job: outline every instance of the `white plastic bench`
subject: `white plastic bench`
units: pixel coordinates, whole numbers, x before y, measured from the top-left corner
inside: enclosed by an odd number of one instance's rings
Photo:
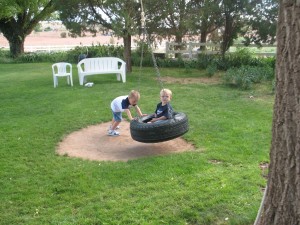
[[[83,85],[86,81],[86,76],[92,75],[105,74],[116,74],[117,78],[119,82],[122,76],[122,82],[126,82],[126,63],[122,60],[118,58],[114,57],[100,57],[98,58],[86,58],[82,60],[77,64],[79,80],[80,85]]]

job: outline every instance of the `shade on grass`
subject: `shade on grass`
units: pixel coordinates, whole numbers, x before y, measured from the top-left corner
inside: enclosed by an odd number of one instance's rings
[[[11,64],[1,65],[0,76],[0,133],[1,137],[0,152],[0,212],[0,224],[252,224],[255,219],[262,194],[261,189],[265,184],[258,163],[267,161],[270,143],[273,96],[269,94],[268,84],[262,85],[250,93],[233,89],[219,84],[164,84],[174,92],[171,104],[175,110],[185,112],[189,117],[190,131],[183,137],[195,145],[197,149],[191,152],[155,157],[149,157],[127,162],[97,162],[58,156],[55,152],[57,143],[67,134],[86,126],[111,120],[110,101],[117,96],[126,94],[132,89],[139,89],[141,93],[140,107],[144,113],[153,112],[159,100],[159,86],[155,80],[155,71],[151,68],[144,68],[142,73],[140,87],[138,83],[138,71],[127,75],[127,82],[122,84],[113,75],[88,77],[95,85],[91,88],[79,87],[76,69],[73,76],[74,88],[68,86],[65,79],[60,79],[58,88],[53,88],[51,69],[51,64]],[[203,76],[200,70],[162,69],[162,76],[187,77],[196,77]],[[256,97],[249,98],[250,94]]]

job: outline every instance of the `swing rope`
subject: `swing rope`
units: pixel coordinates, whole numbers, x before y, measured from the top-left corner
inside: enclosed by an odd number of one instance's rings
[[[141,54],[140,69],[140,75],[141,75],[142,66],[144,51],[144,45],[145,39],[146,39],[150,50],[153,63],[156,73],[157,79],[160,85],[161,89],[164,89],[163,83],[159,69],[157,63],[154,53],[151,47],[151,43],[149,34],[147,32],[146,25],[145,14],[142,0],[140,0],[141,6],[141,22],[143,37]],[[139,88],[140,86],[140,76],[139,77]]]
[[[170,140],[178,137],[184,134],[189,131],[188,119],[184,113],[173,112],[172,118],[168,118],[164,123],[160,124],[152,123],[149,127],[147,120],[152,118],[151,114],[147,116],[138,120],[132,120],[130,124],[130,130],[131,136],[134,140],[145,143],[155,143]],[[161,89],[164,89],[163,84],[158,66],[153,52],[150,46],[151,46],[150,38],[147,32],[145,21],[145,15],[142,0],[140,0],[141,6],[141,23],[143,35],[143,42],[141,48],[142,51],[141,54],[139,83],[140,81],[141,72],[142,68],[142,64],[144,53],[144,49],[145,35],[147,38],[147,43],[151,52],[153,62],[156,72],[158,82],[159,81]],[[167,132],[164,131],[167,130]]]
[[[143,31],[143,35],[141,49],[141,56],[139,68],[138,84],[138,91],[140,92],[141,76],[142,72],[143,58],[144,53],[144,49],[145,35]]]

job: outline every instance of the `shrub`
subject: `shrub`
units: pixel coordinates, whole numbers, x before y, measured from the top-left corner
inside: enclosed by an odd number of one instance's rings
[[[268,66],[275,70],[276,62],[276,58],[275,56],[273,57],[269,57],[259,58],[259,61],[260,59],[262,65],[264,66]]]
[[[31,62],[39,62],[38,53],[27,53],[23,54],[19,56],[16,58],[16,62],[26,62],[24,63]]]
[[[238,48],[236,52],[230,53],[225,54],[224,56],[218,55],[215,56],[213,62],[217,65],[217,69],[225,71],[229,69],[229,68],[245,66],[247,65],[250,66],[263,66],[268,64],[264,62],[263,58],[257,58],[251,51],[246,48]]]
[[[122,58],[123,52],[123,47],[119,46],[118,47],[110,46],[104,46],[98,45],[100,46],[92,46],[87,48],[85,47],[77,47],[71,50],[67,51],[49,52],[51,53],[45,52],[39,52],[25,53],[21,55],[15,59],[13,59],[8,56],[10,55],[4,55],[9,59],[9,57],[11,60],[7,60],[4,62],[16,62],[20,63],[35,62],[57,62],[64,61],[72,63],[77,63],[79,55],[84,53],[88,53],[88,57],[93,57],[112,56],[120,58]],[[1,53],[0,55],[0,59],[3,63],[4,60],[1,60]]]
[[[116,57],[123,58],[123,55],[124,49],[122,46],[104,45],[95,45],[97,46],[92,46],[88,47],[88,50],[86,50],[86,48],[85,47],[79,48],[82,52],[86,52],[87,51],[87,54],[89,58],[96,57],[112,56]]]
[[[74,33],[70,32],[69,31],[68,36],[73,38],[77,38],[78,35]]]
[[[26,53],[21,55],[15,59],[15,62],[25,63],[36,62],[55,62],[68,61],[67,58],[67,52],[53,52],[49,53],[45,52],[33,52],[29,53]]]
[[[37,32],[41,32],[42,30],[42,25],[39,23],[35,26],[34,31]]]
[[[240,67],[243,65],[250,65],[255,66],[252,64],[255,64],[256,58],[255,58],[253,53],[246,48],[238,48],[236,52],[230,53],[225,56],[227,57],[230,65],[230,67]]]
[[[274,70],[270,67],[260,67],[246,66],[242,66],[239,68],[231,68],[227,70],[223,78],[224,78],[224,82],[227,84],[231,84],[235,85],[239,88],[246,90],[251,88],[253,83],[258,83],[262,81],[263,80],[270,80],[274,78]]]
[[[217,69],[217,65],[214,63],[210,64],[206,69],[207,74],[210,78],[211,77],[216,73]]]
[[[49,26],[45,28],[44,31],[47,32],[52,30],[51,27],[49,27]]]
[[[182,59],[181,57],[177,58],[163,58],[156,55],[157,65],[161,67],[185,68],[188,73],[192,69],[206,69],[207,75],[212,77],[217,70],[221,70],[225,71],[231,68],[238,68],[242,66],[249,66],[271,68],[271,72],[265,72],[267,79],[272,79],[274,76],[275,62],[276,61],[275,57],[267,58],[256,58],[250,51],[243,49],[238,49],[238,51],[234,53],[229,53],[224,56],[218,55],[199,54],[197,59]],[[123,46],[105,45],[95,45],[88,47],[76,47],[68,51],[54,52],[49,53],[45,52],[25,53],[16,59],[10,58],[9,50],[4,54],[0,51],[0,63],[23,62],[51,62],[66,61],[72,63],[77,63],[80,55],[86,54],[88,58],[95,57],[113,56],[114,57],[123,58],[123,54],[124,50]],[[144,45],[143,66],[153,67],[153,62],[151,52],[147,44]],[[138,48],[134,51],[132,51],[132,66],[140,66],[141,52],[141,43],[138,43]]]
[[[10,56],[10,52],[8,50],[4,50],[0,49],[0,63],[9,63],[13,62],[13,60]]]
[[[186,73],[190,73],[193,67],[193,61],[186,61],[188,60],[184,61],[184,65],[185,71]]]
[[[62,32],[60,35],[61,38],[66,38],[67,37],[67,33],[66,32]]]
[[[205,69],[215,60],[213,59],[217,56],[210,54],[204,54],[202,53],[198,55],[197,60],[197,68],[200,69]]]

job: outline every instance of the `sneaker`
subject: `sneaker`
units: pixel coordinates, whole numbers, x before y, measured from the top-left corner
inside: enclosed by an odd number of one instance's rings
[[[115,128],[116,130],[120,129],[120,126],[118,126]],[[111,129],[111,124],[110,127],[109,126],[108,131],[112,130]]]
[[[119,136],[120,134],[120,133],[114,130],[110,130],[108,133],[109,136]]]

